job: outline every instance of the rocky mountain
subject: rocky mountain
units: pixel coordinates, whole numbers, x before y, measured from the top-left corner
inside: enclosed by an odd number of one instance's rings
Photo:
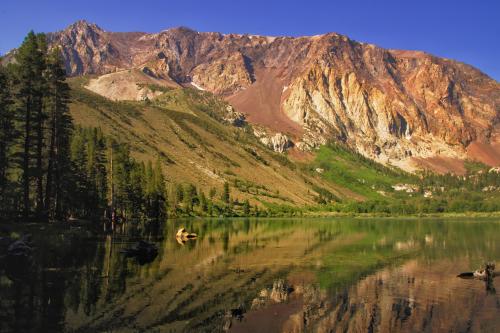
[[[309,37],[275,37],[197,32],[183,27],[170,29],[152,34],[137,32],[124,33],[108,32],[93,24],[80,20],[62,31],[47,34],[51,46],[60,45],[65,59],[67,72],[72,76],[93,74],[106,76],[91,79],[87,88],[113,99],[138,99],[155,96],[151,92],[135,91],[137,85],[146,82],[169,86],[190,86],[222,96],[251,123],[265,129],[269,136],[267,140],[278,149],[311,150],[331,140],[341,141],[362,154],[381,163],[395,165],[407,170],[424,167],[442,171],[459,171],[463,160],[471,158],[492,165],[500,165],[500,84],[471,66],[455,61],[436,57],[423,52],[384,49],[371,44],[361,43],[335,33]],[[114,90],[110,97],[103,92]],[[124,88],[117,83],[121,82],[129,88]],[[126,73],[134,73],[130,79]],[[138,73],[143,76],[138,82]]]

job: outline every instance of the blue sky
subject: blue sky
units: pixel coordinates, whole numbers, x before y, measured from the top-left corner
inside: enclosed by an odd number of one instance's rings
[[[306,1],[256,0],[249,1],[225,0],[187,0],[165,1],[143,0],[128,1],[84,0],[80,1],[66,0],[2,0],[0,7],[0,54],[19,45],[26,33],[31,29],[37,32],[46,32],[59,30],[79,19],[84,19],[96,23],[104,29],[111,31],[138,31],[155,32],[174,26],[187,26],[200,31],[210,31],[272,35],[313,35],[328,32],[336,32],[344,34],[355,40],[372,43],[388,48],[422,50],[436,55],[459,60],[477,67],[500,82],[500,0],[465,0],[371,1],[342,1],[310,0]]]

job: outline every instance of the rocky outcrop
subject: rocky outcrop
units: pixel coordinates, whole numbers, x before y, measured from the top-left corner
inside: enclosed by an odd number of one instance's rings
[[[244,114],[241,113],[236,111],[231,105],[227,105],[225,109],[226,111],[223,117],[223,120],[232,125],[237,127],[241,127],[245,125],[246,122]]]
[[[288,136],[281,133],[269,134],[267,130],[261,127],[254,127],[254,134],[259,140],[262,143],[266,146],[277,152],[282,153],[288,149],[294,146],[293,142],[291,140]]]
[[[282,153],[287,149],[292,147],[293,145],[292,141],[285,135],[281,133],[276,133],[275,135],[270,138],[270,140],[269,144],[272,149],[277,152]]]
[[[113,100],[132,100],[141,101],[153,99],[161,94],[163,90],[169,87],[175,87],[175,85],[168,81],[162,79],[156,78],[147,72],[136,69],[124,70],[99,76],[99,77],[88,80],[90,81],[84,87],[98,94]]]
[[[247,87],[253,82],[251,73],[251,69],[243,55],[239,52],[226,59],[219,59],[213,62],[201,64],[194,68],[192,72],[192,81],[198,86],[204,89],[220,95],[229,95]]]
[[[500,84],[472,67],[455,61],[435,57],[422,52],[389,50],[351,40],[345,36],[333,33],[309,37],[273,37],[211,33],[200,33],[184,27],[166,30],[156,34],[107,32],[95,25],[80,20],[63,31],[47,35],[51,45],[61,45],[69,75],[102,74],[133,68],[142,68],[151,76],[183,85],[189,84],[225,97],[241,112],[256,124],[264,125],[274,133],[285,132],[296,142],[299,149],[310,150],[331,140],[340,141],[364,155],[380,162],[410,169],[415,158],[425,159],[437,156],[458,159],[485,155],[500,154],[500,150],[487,148],[500,142],[500,88]],[[276,137],[277,149],[282,150],[285,139]],[[500,161],[487,155],[489,161]]]
[[[283,102],[283,108],[289,117],[326,137],[334,137],[346,143],[366,156],[384,163],[409,159],[415,156],[427,158],[438,155],[447,157],[466,158],[466,147],[475,140],[487,140],[497,123],[500,109],[499,85],[479,72],[465,65],[437,58],[421,53],[397,57],[399,53],[372,47],[365,50],[362,44],[340,45],[355,59],[341,57],[334,53],[326,54],[305,73],[291,84],[288,95]],[[472,91],[478,93],[474,99],[469,95]]]

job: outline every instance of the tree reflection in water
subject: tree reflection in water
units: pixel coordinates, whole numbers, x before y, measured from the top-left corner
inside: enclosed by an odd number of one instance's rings
[[[102,227],[74,229],[49,227],[34,234],[33,272],[22,279],[14,280],[8,278],[4,266],[0,273],[0,332],[119,331],[128,329],[150,331],[256,331],[423,331],[476,329],[486,331],[500,326],[500,303],[493,281],[486,281],[487,293],[484,285],[475,281],[457,279],[456,274],[489,260],[498,260],[500,256],[500,223],[494,220],[472,221],[371,219],[265,220],[209,220],[198,219],[166,222],[130,222],[103,233]],[[140,239],[158,245],[158,255],[152,262],[142,265],[133,260],[128,260],[119,252],[136,244]],[[181,225],[199,236],[182,246],[176,242],[175,235]]]

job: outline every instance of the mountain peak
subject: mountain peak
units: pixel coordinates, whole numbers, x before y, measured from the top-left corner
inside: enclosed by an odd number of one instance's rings
[[[65,30],[67,31],[78,30],[90,30],[104,32],[104,30],[96,24],[94,23],[89,22],[84,19],[81,19],[68,26]]]
[[[197,31],[186,26],[180,26],[176,27],[173,27],[163,30],[162,33],[179,34],[183,34],[181,35],[188,34],[195,34],[199,33]]]

